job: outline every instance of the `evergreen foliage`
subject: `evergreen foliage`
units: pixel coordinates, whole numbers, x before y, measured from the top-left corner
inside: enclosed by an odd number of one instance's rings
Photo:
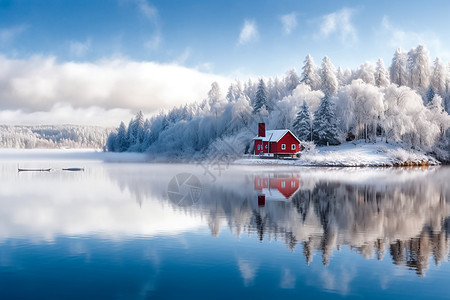
[[[314,142],[318,145],[336,145],[340,144],[337,138],[338,135],[334,110],[333,106],[328,95],[324,95],[326,96],[322,99],[319,107],[314,115],[313,128],[313,134],[312,138]]]
[[[311,117],[308,106],[305,100],[303,103],[299,110],[297,114],[297,116],[293,124],[293,126],[294,132],[299,139],[303,141],[310,141],[311,139],[311,134],[312,128]]]

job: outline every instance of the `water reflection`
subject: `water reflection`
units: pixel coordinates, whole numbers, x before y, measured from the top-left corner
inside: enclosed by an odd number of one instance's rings
[[[405,266],[415,271],[419,276],[423,276],[431,258],[436,265],[449,258],[450,206],[449,188],[447,183],[450,173],[447,167],[427,169],[304,169],[286,172],[258,172],[243,174],[239,172],[223,176],[219,182],[204,185],[204,193],[198,204],[190,207],[180,207],[172,206],[174,210],[182,211],[187,215],[196,215],[206,220],[213,236],[218,236],[225,225],[232,232],[239,236],[244,232],[251,235],[257,235],[260,241],[276,239],[284,241],[288,249],[294,250],[299,244],[308,265],[312,262],[315,253],[320,253],[323,265],[329,265],[335,250],[339,250],[342,245],[347,245],[365,258],[374,258],[381,260],[386,254],[390,255],[394,264]],[[135,195],[140,195],[143,190],[138,190]]]
[[[332,265],[336,251],[345,246],[367,259],[374,258],[380,260],[387,257],[395,264],[412,269],[421,277],[431,264],[439,265],[449,259],[450,203],[450,167],[422,169],[359,169],[297,168],[280,171],[276,169],[236,167],[230,168],[213,182],[200,169],[193,166],[138,164],[96,164],[85,166],[86,172],[34,174],[17,174],[14,166],[2,165],[0,169],[0,241],[16,238],[51,241],[60,236],[85,236],[94,234],[112,239],[171,235],[183,232],[193,232],[201,228],[208,228],[212,236],[219,237],[222,231],[230,231],[237,237],[246,234],[257,237],[261,243],[274,240],[284,242],[288,250],[301,252],[307,265],[319,257],[323,265]],[[195,173],[202,183],[202,194],[198,202],[188,207],[175,206],[167,197],[167,185],[176,174],[187,171]],[[249,285],[255,272],[246,261],[239,261],[239,268],[247,276]],[[290,274],[288,269],[283,275],[288,287]]]

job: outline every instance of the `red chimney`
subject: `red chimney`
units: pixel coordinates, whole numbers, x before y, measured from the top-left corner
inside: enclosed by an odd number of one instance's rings
[[[265,137],[265,123],[258,123],[258,136],[261,137]]]

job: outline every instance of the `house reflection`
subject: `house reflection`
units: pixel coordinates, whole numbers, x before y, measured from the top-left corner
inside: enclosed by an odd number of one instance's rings
[[[256,175],[254,178],[254,190],[258,192],[258,206],[265,206],[265,201],[285,201],[290,200],[293,195],[299,190],[299,186],[300,182],[298,174],[272,173],[273,174],[261,175]]]

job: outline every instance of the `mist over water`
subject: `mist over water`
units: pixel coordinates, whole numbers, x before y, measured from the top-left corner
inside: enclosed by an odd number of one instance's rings
[[[393,297],[397,293],[420,297],[446,298],[445,280],[450,274],[449,257],[450,207],[450,167],[418,168],[290,168],[230,166],[213,176],[200,166],[190,165],[134,163],[105,163],[95,160],[74,160],[70,157],[62,160],[27,162],[27,166],[52,166],[52,172],[17,172],[17,163],[9,158],[0,166],[0,298],[28,298],[39,289],[41,298],[78,298],[94,294],[100,298],[134,298],[195,296],[200,291],[207,291],[202,297],[228,298],[266,291],[263,295],[283,298],[301,292],[309,296]],[[66,172],[61,168],[84,166],[85,172]],[[168,185],[175,177],[178,186]],[[196,177],[200,185],[189,183]],[[175,202],[170,193],[180,195]],[[190,205],[180,205],[187,199]],[[19,290],[19,286],[29,287]]]

